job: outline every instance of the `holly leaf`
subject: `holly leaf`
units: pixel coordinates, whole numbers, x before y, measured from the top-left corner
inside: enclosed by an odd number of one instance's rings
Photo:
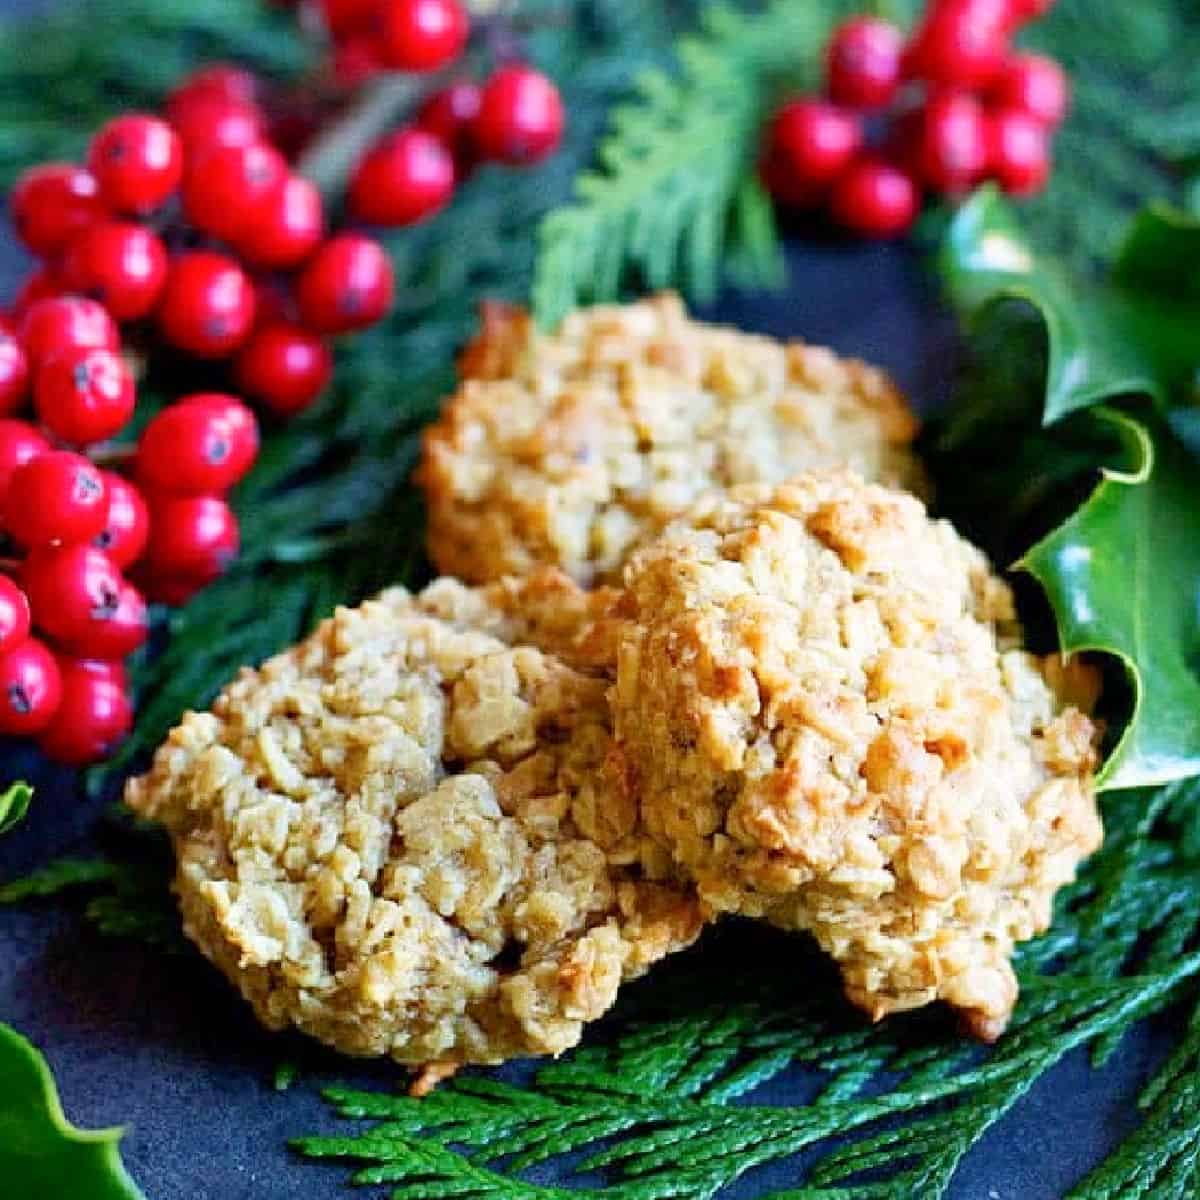
[[[124,1169],[117,1146],[122,1130],[80,1131],[65,1118],[51,1071],[43,1056],[30,1043],[6,1025],[0,1024],[0,1172],[4,1193],[25,1200],[53,1200],[74,1195],[92,1200],[146,1200],[143,1194]]]
[[[940,268],[954,303],[974,321],[983,320],[994,303],[1014,297],[1032,304],[1045,326],[1049,351],[1042,423],[1049,425],[1072,413],[1123,395],[1145,395],[1163,409],[1191,385],[1198,357],[1196,329],[1200,327],[1200,285],[1194,283],[1190,293],[1179,286],[1182,277],[1200,275],[1200,237],[1193,221],[1156,208],[1134,224],[1109,283],[1085,289],[1069,280],[1053,260],[1037,257],[1012,208],[993,187],[984,187],[961,208],[949,226],[940,254]]]
[[[996,508],[992,475],[1008,483],[998,507],[1017,534],[1051,482],[1070,505],[1020,539],[1018,549],[1037,539],[1016,564],[1037,579],[1051,604],[1063,652],[1091,651],[1116,657],[1129,682],[1133,705],[1099,777],[1103,788],[1151,786],[1200,774],[1200,473],[1188,447],[1198,439],[1194,409],[1167,407],[1190,394],[1200,354],[1200,223],[1159,205],[1134,220],[1108,282],[1074,286],[1053,263],[1035,256],[1009,206],[992,190],[983,190],[965,205],[951,222],[941,260],[952,297],[966,311],[976,348],[1006,368],[991,375],[1017,381],[1015,388],[984,390],[947,424],[949,435],[977,451],[971,468],[978,473],[963,494],[981,493]],[[1020,336],[1013,309],[1026,314],[1042,341]],[[1069,481],[1087,480],[1086,491]]]
[[[32,790],[26,783],[16,782],[9,786],[7,790],[0,795],[0,835],[7,833],[23,821],[28,811],[33,794]]]
[[[1131,716],[1101,772],[1100,785],[1110,788],[1144,787],[1200,774],[1200,542],[1197,519],[1200,503],[1196,463],[1163,422],[1151,417],[1143,421],[1111,408],[1098,408],[1091,416],[1111,427],[1120,439],[1126,461],[1120,466],[1105,466],[1094,492],[1071,517],[1030,549],[1016,565],[1034,575],[1048,596],[1056,616],[1063,651],[1096,651],[1118,657],[1123,666],[1134,696]]]
[[[1114,275],[1126,288],[1147,290],[1157,294],[1174,297],[1190,305],[1200,306],[1200,218],[1193,214],[1180,211],[1161,203],[1154,203],[1139,212],[1133,220],[1114,267]]]

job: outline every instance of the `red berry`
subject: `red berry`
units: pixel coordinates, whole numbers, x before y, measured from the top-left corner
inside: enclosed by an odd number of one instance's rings
[[[1069,87],[1064,71],[1054,60],[1035,54],[1019,53],[1011,56],[1005,61],[989,92],[989,100],[998,108],[1020,109],[1049,126],[1057,126],[1064,119],[1069,103]]]
[[[1053,7],[1054,0],[1012,0],[1013,17],[1014,23],[1020,24],[1041,18]]]
[[[478,157],[474,129],[482,104],[482,89],[472,81],[461,80],[453,83],[431,94],[417,111],[416,126],[441,140],[453,157],[457,173],[462,177],[471,169]]]
[[[12,475],[18,468],[50,450],[50,443],[34,425],[24,421],[0,418],[0,515],[2,515]]]
[[[1050,153],[1048,132],[1043,123],[1022,109],[1001,109],[988,117],[989,163],[990,171],[1006,192],[1019,197],[1038,193],[1046,184],[1050,171]]]
[[[10,477],[4,513],[4,525],[17,541],[30,548],[57,543],[74,544],[88,541],[102,530],[107,512],[107,496],[100,472],[87,458],[67,451],[52,450],[40,454],[16,469]]]
[[[27,359],[16,337],[7,332],[0,332],[0,416],[6,416],[18,412],[24,405],[28,384],[29,371]]]
[[[565,122],[565,114],[558,89],[546,76],[526,66],[508,66],[496,71],[483,87],[479,114],[474,127],[474,139],[483,158],[513,165],[527,165],[542,160],[557,148],[561,141]]]
[[[803,206],[818,198],[852,161],[862,145],[862,126],[857,117],[823,101],[814,99],[794,101],[783,105],[777,112],[768,127],[763,171],[765,180],[773,195],[784,204]]]
[[[117,567],[125,571],[142,556],[149,534],[149,521],[148,510],[139,490],[129,481],[113,472],[102,472],[108,498],[107,516],[104,528],[92,539],[92,544],[106,553]]]
[[[332,67],[334,78],[341,87],[348,90],[356,88],[379,73],[384,68],[377,39],[374,34],[355,32],[336,44],[333,54]]]
[[[297,298],[302,321],[309,328],[319,333],[336,334],[370,326],[380,320],[388,310],[394,297],[394,279],[391,263],[385,251],[376,241],[355,234],[343,233],[328,240],[306,265],[297,282]]]
[[[40,300],[58,298],[64,293],[63,283],[56,270],[47,265],[30,273],[24,280],[12,302],[11,309],[11,316],[18,325],[30,308]]]
[[[199,154],[220,147],[255,145],[265,138],[265,126],[262,114],[256,106],[210,93],[194,95],[176,104],[171,111],[171,121],[188,155]]]
[[[116,350],[121,346],[119,332],[107,310],[98,301],[78,296],[62,296],[37,301],[29,307],[22,318],[20,338],[30,364],[35,367],[52,354],[75,348],[100,348]]]
[[[30,168],[18,178],[10,197],[10,212],[19,238],[32,253],[45,257],[58,254],[77,233],[104,217],[105,211],[95,177],[83,167],[65,163],[50,163]]]
[[[234,259],[209,251],[189,251],[176,256],[171,262],[158,317],[161,329],[170,343],[199,357],[218,358],[231,354],[247,337],[253,325],[255,309],[255,293],[250,279]]]
[[[257,423],[247,408],[231,397],[203,394],[168,407],[150,421],[140,439],[137,458],[137,478],[154,492],[188,495],[225,492],[234,486],[252,466],[258,447]]]
[[[413,224],[441,210],[452,198],[455,181],[454,162],[448,149],[436,136],[421,129],[409,128],[398,131],[378,143],[360,162],[351,183],[350,204],[356,217],[372,225],[401,226]]]
[[[33,638],[28,638],[0,656],[0,733],[11,736],[26,736],[37,733],[48,726],[58,708],[62,693],[60,673],[54,657],[43,643]]]
[[[233,512],[223,500],[211,496],[161,497],[152,509],[151,534],[147,554],[147,566],[152,574],[202,585],[211,582],[220,576],[236,556],[239,545],[238,525]]]
[[[200,98],[212,98],[255,107],[258,101],[259,87],[257,78],[250,72],[234,65],[218,63],[203,67],[192,73],[169,94],[166,105],[167,116],[173,123],[176,112]]]
[[[69,246],[63,265],[64,280],[72,290],[98,300],[117,321],[132,321],[147,316],[158,300],[167,275],[167,253],[159,237],[146,226],[130,223],[107,222],[94,225],[79,235]]]
[[[236,397],[223,393],[195,393],[179,399],[178,405],[200,408],[219,414],[232,447],[228,470],[239,480],[252,468],[259,450],[259,427],[257,418],[251,409]]]
[[[156,117],[139,114],[128,114],[109,121],[93,140],[88,152],[88,167],[96,178],[104,201],[116,211],[134,214],[148,213],[164,202],[178,188],[183,170],[183,150],[179,137],[167,122]]]
[[[8,576],[0,576],[0,654],[6,653],[29,636],[31,625],[30,606],[24,591]]]
[[[260,401],[275,414],[285,417],[298,413],[309,407],[327,385],[332,373],[332,354],[319,337],[296,325],[277,323],[260,327],[239,353],[235,365],[235,377],[240,390]]]
[[[131,372],[119,354],[110,350],[73,348],[48,357],[38,369],[34,390],[35,408],[39,419],[59,440],[81,447],[102,441],[117,434],[132,418],[136,402],[135,384]]]
[[[1005,55],[1012,26],[1011,0],[934,0],[904,54],[906,70],[911,76],[937,83],[974,87],[986,86],[998,71]]]
[[[469,18],[460,0],[384,0],[378,17],[381,23],[381,54],[387,66],[406,71],[428,71],[446,66],[461,54],[469,34]]]
[[[274,269],[290,269],[298,266],[317,248],[324,234],[324,214],[320,193],[310,181],[298,175],[290,175],[276,188],[251,205],[249,223],[236,243],[241,255],[256,266]]]
[[[975,185],[984,176],[988,161],[987,129],[982,107],[975,97],[964,92],[946,91],[929,98],[922,113],[916,166],[920,176],[927,186],[938,192],[959,193]]]
[[[341,41],[351,34],[362,31],[374,22],[380,8],[380,0],[320,0],[320,9],[326,25],[335,40]]]
[[[126,691],[129,686],[129,673],[124,661],[117,659],[81,658],[59,652],[55,657],[60,669],[60,673],[64,673],[68,670],[84,671],[96,677],[112,681]]]
[[[58,662],[62,684],[62,696],[55,716],[39,735],[38,744],[44,754],[54,762],[79,768],[105,759],[127,735],[132,727],[133,709],[125,688],[117,679],[92,669],[89,661],[60,656]]]
[[[829,96],[835,103],[857,109],[873,109],[887,106],[894,97],[900,82],[903,47],[903,36],[898,28],[890,22],[875,17],[859,16],[845,22],[835,31],[827,52],[827,71]]]
[[[189,157],[189,163],[183,189],[183,203],[186,216],[198,229],[227,241],[234,241],[251,226],[251,207],[280,188],[288,176],[288,166],[282,155],[268,145],[259,143],[243,146],[222,146]]]
[[[906,232],[915,220],[919,207],[919,192],[912,178],[901,169],[884,162],[867,158],[854,163],[834,186],[831,198],[831,209],[834,219],[845,228],[865,236],[880,238],[892,237]]]
[[[73,655],[100,658],[125,657],[144,642],[147,632],[147,618],[144,598],[123,576],[106,554],[92,546],[47,547],[33,551],[23,564],[21,577],[31,604],[35,625]]]

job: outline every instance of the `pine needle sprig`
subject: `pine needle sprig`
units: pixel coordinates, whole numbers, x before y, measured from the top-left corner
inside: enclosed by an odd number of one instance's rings
[[[679,43],[677,69],[648,71],[638,82],[636,98],[616,109],[593,168],[578,177],[574,201],[546,216],[539,232],[539,257],[531,295],[537,317],[549,326],[578,304],[615,298],[632,281],[652,289],[675,285],[701,301],[713,297],[727,256],[736,261],[742,281],[765,283],[780,278],[779,247],[770,205],[758,181],[755,163],[766,104],[783,80],[812,82],[819,48],[845,6],[836,0],[772,0],[763,11],[747,13],[722,5],[704,11],[702,30]]]

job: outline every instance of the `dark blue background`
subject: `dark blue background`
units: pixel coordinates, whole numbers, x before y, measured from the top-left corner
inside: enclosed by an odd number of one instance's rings
[[[322,1077],[387,1088],[400,1080],[399,1071],[385,1064],[362,1066],[320,1053],[307,1055],[313,1072],[282,1096],[270,1087],[275,1064],[298,1053],[295,1041],[264,1035],[226,985],[198,957],[159,958],[140,946],[102,940],[67,909],[0,909],[0,1017],[30,1037],[50,1058],[70,1117],[84,1127],[127,1124],[124,1158],[150,1200],[295,1200],[350,1195],[344,1167],[296,1163],[285,1150],[288,1136],[338,1129],[313,1086]],[[730,294],[709,314],[753,330],[805,337],[890,367],[923,408],[945,395],[955,360],[955,341],[915,255],[901,248],[818,246],[794,241],[789,245],[790,283],[786,292],[768,297]],[[1165,1028],[1152,1028],[1133,1035],[1106,1069],[1093,1072],[1082,1053],[1072,1054],[978,1145],[963,1165],[951,1194],[959,1200],[1047,1200],[1060,1196],[1134,1124],[1133,1099],[1170,1042]],[[71,775],[37,770],[41,786],[27,826],[0,842],[0,881],[79,844],[103,804],[77,795]],[[720,957],[725,972],[746,972],[761,956],[796,955],[796,942],[774,933],[734,924],[693,953]],[[795,1176],[779,1167],[729,1191],[734,1198],[761,1195],[764,1188],[795,1185]],[[12,293],[23,263],[8,238],[0,240],[0,298]],[[805,1090],[799,1073],[773,1082],[756,1100],[785,1103]],[[16,749],[0,747],[0,783],[28,772],[30,766]],[[29,5],[0,0],[0,12]]]

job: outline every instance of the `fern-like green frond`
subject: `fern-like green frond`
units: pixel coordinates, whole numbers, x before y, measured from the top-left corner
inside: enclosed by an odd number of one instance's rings
[[[616,298],[624,286],[635,282],[650,289],[676,285],[698,300],[712,298],[728,258],[744,281],[767,282],[780,278],[779,250],[770,203],[757,180],[755,165],[764,113],[782,81],[813,83],[819,51],[836,18],[848,8],[837,0],[772,0],[763,11],[747,13],[722,5],[707,10],[701,31],[680,41],[676,69],[648,71],[639,81],[636,98],[616,109],[592,170],[579,176],[573,202],[547,215],[539,232],[539,257],[532,293],[534,313],[549,326],[578,304]]]

